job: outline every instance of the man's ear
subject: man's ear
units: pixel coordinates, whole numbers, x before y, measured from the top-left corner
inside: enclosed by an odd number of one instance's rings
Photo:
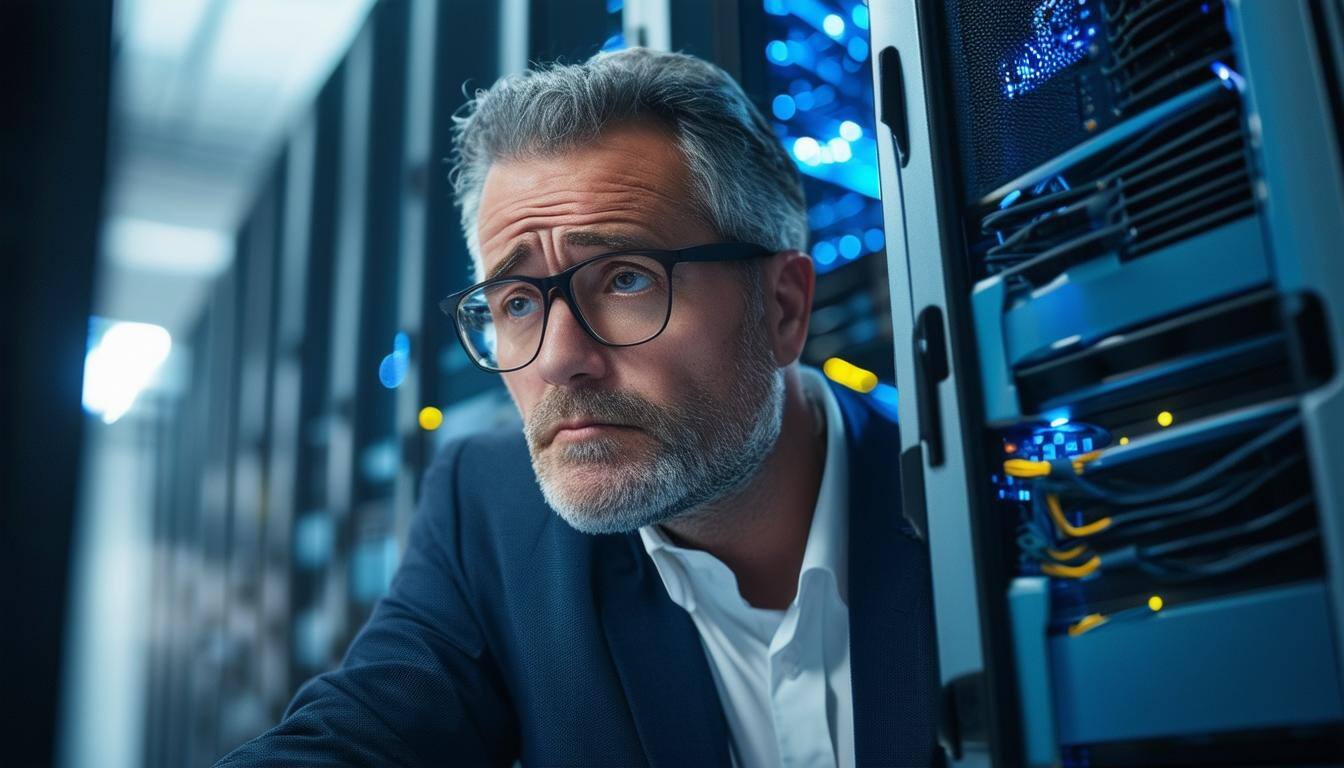
[[[815,285],[815,271],[811,256],[799,251],[791,250],[777,253],[767,261],[763,273],[763,285],[767,324],[777,365],[783,367],[796,361],[800,356],[807,337]]]

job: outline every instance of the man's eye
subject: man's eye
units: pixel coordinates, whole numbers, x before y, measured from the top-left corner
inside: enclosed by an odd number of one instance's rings
[[[532,297],[522,296],[515,296],[506,300],[505,305],[505,311],[510,317],[517,318],[525,317],[535,311],[538,303]]]
[[[612,288],[619,292],[631,293],[640,291],[649,287],[652,281],[648,275],[638,272],[628,270],[616,273],[612,278],[611,283]]]

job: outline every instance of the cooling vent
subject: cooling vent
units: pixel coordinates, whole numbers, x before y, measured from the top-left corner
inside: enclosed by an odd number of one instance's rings
[[[1232,66],[1233,47],[1224,19],[1222,0],[1103,0],[1102,11],[1104,15],[1109,56],[1101,71],[1112,85],[1114,112],[1128,115],[1147,108],[1205,81],[1212,66],[1221,63]]]
[[[982,219],[982,231],[998,240],[984,255],[986,271],[991,274],[1010,269],[1012,276],[1036,284],[1103,252],[1115,252],[1123,259],[1136,257],[1254,212],[1254,201],[1243,143],[1238,98],[1233,90],[1223,90],[1217,97],[1195,111],[1162,124],[1105,153],[1023,193],[1015,193],[1003,200],[1007,205]]]

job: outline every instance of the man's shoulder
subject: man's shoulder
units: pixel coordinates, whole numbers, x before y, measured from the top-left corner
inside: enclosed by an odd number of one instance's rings
[[[857,393],[828,379],[826,383],[833,394],[844,418],[846,433],[852,445],[888,448],[898,450],[900,445],[899,428],[894,413],[894,406],[885,406],[879,403],[873,395]]]
[[[421,491],[421,509],[438,523],[451,525],[462,538],[508,538],[529,530],[535,531],[553,516],[542,497],[533,472],[525,439],[517,425],[451,439],[438,450],[425,475]]]

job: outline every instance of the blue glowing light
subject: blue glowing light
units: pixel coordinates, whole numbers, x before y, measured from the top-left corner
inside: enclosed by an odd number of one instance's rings
[[[1005,209],[1014,203],[1021,195],[1021,190],[1015,189],[1006,195],[999,203],[999,209]]]
[[[1050,426],[1053,428],[1057,428],[1065,425],[1069,423],[1069,417],[1062,417],[1055,418],[1050,421]]]
[[[839,84],[845,82],[845,74],[839,60],[835,58],[827,58],[818,63],[815,70],[817,75],[823,79],[831,83]]]
[[[855,85],[865,82],[873,54],[867,31],[871,25],[869,9],[859,0],[762,0],[768,29],[763,39],[773,128],[804,178],[813,205],[808,211],[808,224],[812,234],[814,262],[818,275],[832,271],[886,246],[881,231],[880,187],[877,169],[877,144],[865,126],[873,119],[872,91]]]
[[[885,239],[884,230],[877,228],[871,228],[866,231],[864,235],[864,244],[872,252],[880,251],[885,245]]]
[[[611,36],[602,44],[601,51],[606,52],[624,49],[627,47],[623,33],[618,33]]]
[[[820,147],[815,138],[804,136],[795,140],[793,146],[793,152],[795,156],[799,161],[808,165],[815,165],[819,164],[821,160],[820,153]]]
[[[836,210],[839,218],[849,218],[859,213],[867,206],[861,195],[851,192],[839,198],[836,202]]]
[[[813,248],[813,257],[820,265],[829,265],[835,262],[837,255],[836,246],[828,241],[822,241],[815,244]]]
[[[1086,37],[1095,36],[1095,27],[1088,27],[1085,35],[1080,23],[1083,2],[1076,4],[1070,0],[1044,0],[1033,12],[1031,38],[1023,43],[1018,52],[1000,64],[1000,77],[1004,94],[1010,99],[1032,91],[1061,71],[1082,59],[1086,54]]]
[[[856,27],[863,29],[868,29],[869,25],[869,14],[867,6],[863,4],[858,4],[851,10],[851,17]]]
[[[379,366],[379,381],[385,388],[394,389],[400,386],[405,380],[409,366],[410,354],[410,340],[406,333],[399,332],[394,336],[393,351],[383,358]]]
[[[862,242],[857,236],[850,234],[842,237],[839,242],[839,253],[846,259],[851,260],[855,259],[860,255],[862,247]]]
[[[818,204],[809,211],[809,223],[812,228],[817,229],[822,229],[830,226],[836,219],[835,210],[833,206],[823,202]]]
[[[606,5],[606,9],[608,13],[617,13],[623,10],[624,0],[607,0]]]
[[[1215,60],[1210,66],[1215,75],[1230,89],[1244,90],[1245,84],[1244,78],[1235,71],[1223,63]]]
[[[866,60],[869,54],[869,45],[862,37],[855,37],[850,39],[846,46],[849,56],[856,61],[862,61]]]
[[[830,139],[827,143],[827,148],[833,161],[842,163],[847,162],[852,158],[852,150],[848,141],[841,137],[837,137]]]
[[[879,382],[870,394],[876,406],[894,420],[899,419],[898,408],[898,389],[890,384]]]

